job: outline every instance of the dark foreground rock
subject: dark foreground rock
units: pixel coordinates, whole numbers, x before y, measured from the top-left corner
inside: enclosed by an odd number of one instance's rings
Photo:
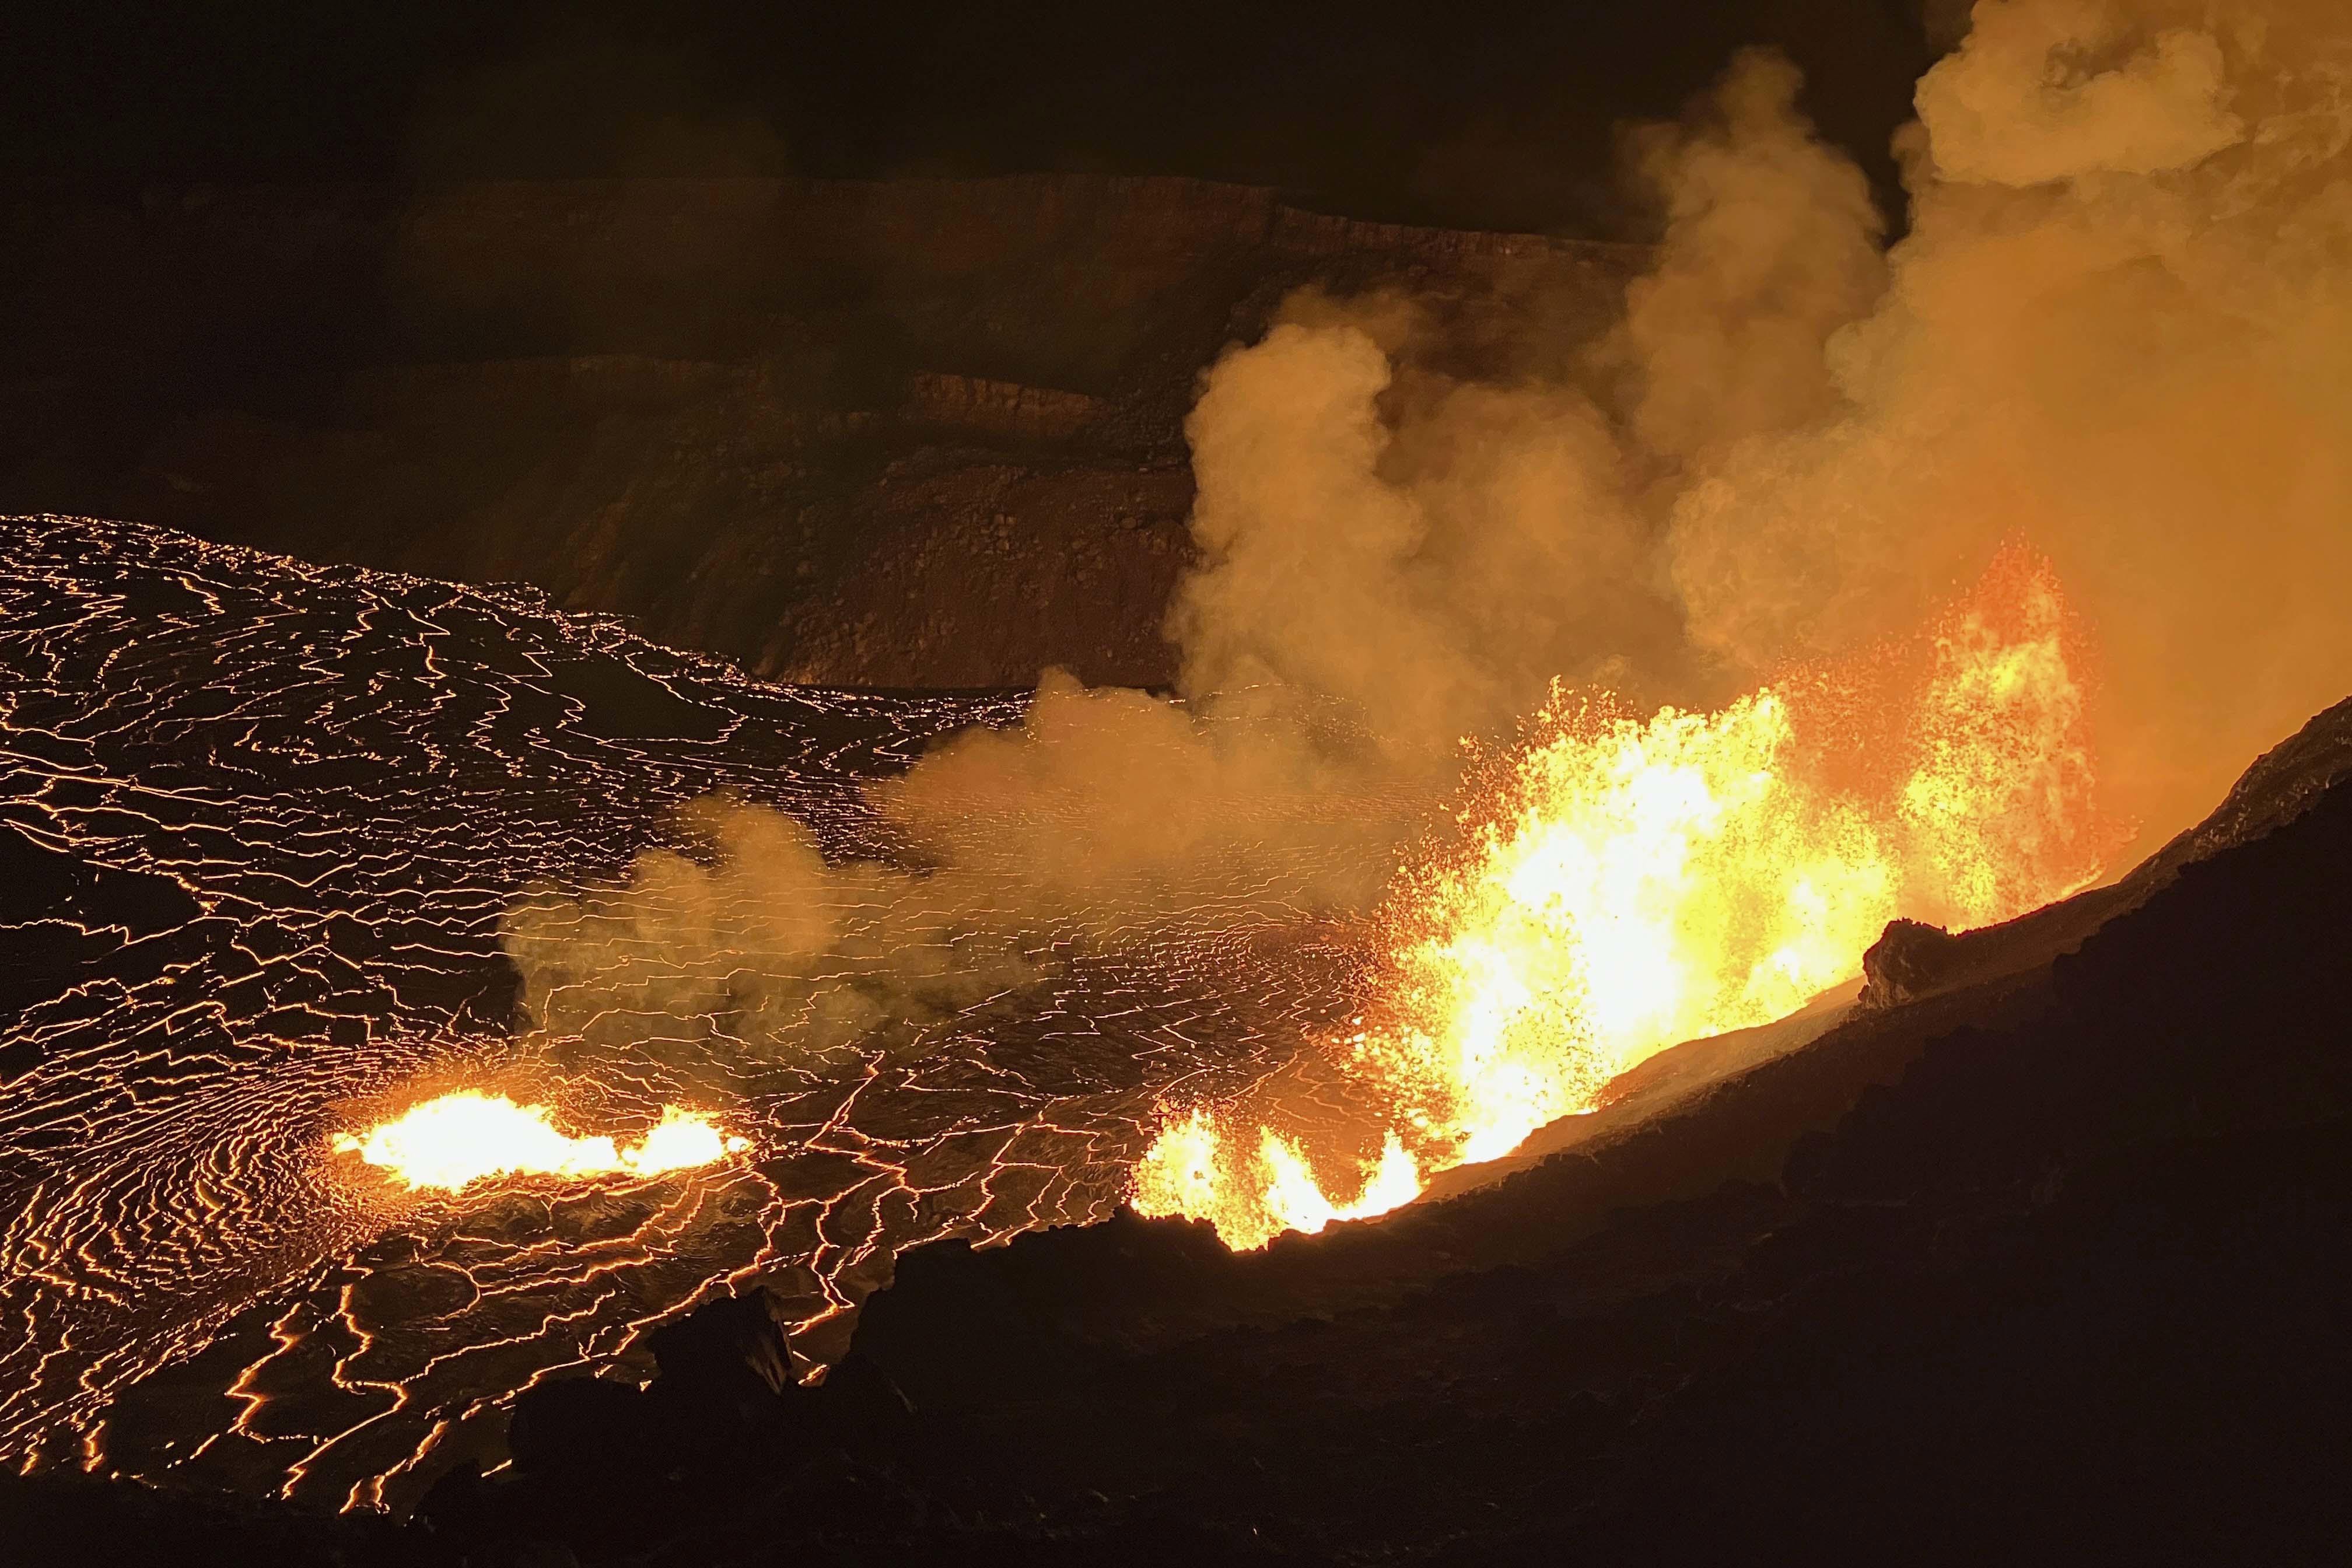
[[[242,1521],[276,1562],[560,1563],[1335,1562],[1461,1563],[1739,1560],[2303,1562],[2339,1560],[2352,1535],[2338,1471],[2352,1363],[2340,1340],[2341,1280],[2352,1277],[2352,1059],[2344,1022],[2351,965],[2352,788],[2325,759],[2352,717],[2347,706],[2257,767],[2228,812],[2106,900],[2088,938],[2007,975],[1858,1013],[1806,1047],[1744,1069],[1622,1137],[1582,1146],[1452,1200],[1236,1258],[1197,1226],[1139,1220],[909,1254],[821,1387],[781,1386],[759,1297],[717,1302],[664,1333],[650,1389],[550,1385],[522,1402],[509,1471],[446,1479],[406,1528],[257,1516]],[[143,1495],[96,1514],[89,1489],[16,1480],[1,1495],[37,1540],[41,1511],[115,1541],[178,1506]],[[231,1529],[191,1503],[196,1542]]]

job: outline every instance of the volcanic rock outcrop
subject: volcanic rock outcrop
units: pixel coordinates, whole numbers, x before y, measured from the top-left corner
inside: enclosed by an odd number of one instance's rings
[[[1864,984],[1860,999],[1864,1006],[1895,1006],[1939,988],[1955,962],[1958,948],[1950,932],[1941,927],[1906,919],[1891,921],[1879,939],[1864,955]]]

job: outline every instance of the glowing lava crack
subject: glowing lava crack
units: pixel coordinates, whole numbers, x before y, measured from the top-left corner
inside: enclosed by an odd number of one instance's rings
[[[332,1144],[338,1153],[353,1153],[410,1187],[457,1191],[492,1177],[517,1174],[580,1178],[625,1173],[645,1177],[713,1164],[749,1147],[748,1139],[725,1134],[706,1117],[672,1106],[665,1107],[661,1121],[637,1143],[621,1147],[612,1136],[570,1136],[555,1129],[548,1107],[518,1104],[506,1097],[467,1090],[441,1095],[361,1135],[340,1133]]]

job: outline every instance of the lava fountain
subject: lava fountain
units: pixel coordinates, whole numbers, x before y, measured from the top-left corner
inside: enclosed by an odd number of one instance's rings
[[[665,1107],[662,1119],[640,1142],[624,1146],[607,1135],[571,1136],[556,1129],[547,1106],[519,1104],[504,1096],[463,1089],[426,1100],[362,1134],[339,1133],[332,1147],[383,1170],[412,1190],[428,1188],[455,1192],[495,1176],[520,1174],[582,1178],[620,1173],[644,1177],[712,1164],[748,1148],[748,1139],[726,1134],[707,1117],[674,1106]]]
[[[1834,666],[1800,668],[1710,713],[1665,708],[1641,719],[1604,695],[1557,692],[1461,815],[1464,837],[1402,876],[1379,919],[1383,948],[1363,1017],[1328,1050],[1380,1110],[1379,1153],[1359,1174],[1356,1198],[1331,1199],[1299,1144],[1265,1125],[1248,1135],[1234,1112],[1170,1113],[1134,1179],[1138,1211],[1206,1218],[1237,1248],[1399,1206],[1435,1171],[1504,1154],[1544,1122],[1591,1109],[1607,1080],[1666,1046],[1779,1019],[1857,972],[1863,952],[1897,913],[1965,929],[2011,918],[2093,882],[2123,835],[2098,816],[2078,636],[2047,562],[2013,545],[1916,639]]]

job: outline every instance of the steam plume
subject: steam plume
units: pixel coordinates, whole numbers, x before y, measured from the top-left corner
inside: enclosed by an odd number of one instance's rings
[[[2199,815],[2249,757],[2352,685],[2352,629],[2334,590],[2352,559],[2347,443],[2352,419],[2347,79],[2352,26],[2337,8],[2273,0],[2211,7],[2152,0],[1988,0],[1965,42],[1920,82],[1918,124],[1907,136],[1912,231],[1890,254],[1890,285],[1867,317],[1830,338],[1822,358],[1836,396],[1827,415],[1776,435],[1712,444],[1696,454],[1668,512],[1665,553],[1697,644],[1748,669],[1907,624],[1929,598],[2019,531],[2052,557],[2105,650],[2107,773],[2116,796],[2158,834]]]

